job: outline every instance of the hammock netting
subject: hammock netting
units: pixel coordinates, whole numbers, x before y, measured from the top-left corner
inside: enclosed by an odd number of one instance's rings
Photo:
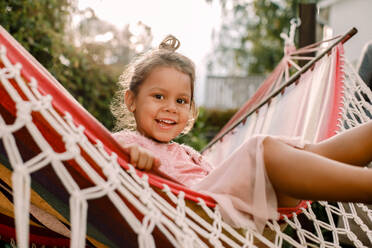
[[[4,30],[0,27],[0,178],[0,231],[1,239],[21,248],[32,246],[78,247],[340,247],[345,244],[360,247],[372,247],[372,211],[367,205],[355,203],[339,203],[303,201],[295,208],[278,209],[282,216],[277,220],[269,220],[263,234],[251,229],[246,230],[233,228],[222,220],[218,207],[212,198],[151,174],[139,171],[126,162],[127,158],[109,132],[77,103],[55,79]],[[268,102],[248,116],[244,115],[267,96],[290,78],[291,71],[301,69],[295,62],[301,52],[305,53],[322,47],[316,46],[301,50],[287,49],[286,55],[270,77],[221,132],[227,133],[222,138],[216,139],[204,154],[212,160],[218,160],[230,153],[247,138],[258,133],[293,136],[316,142],[369,120],[371,116],[371,93],[350,65],[343,59],[343,47],[340,43],[318,61],[293,84],[285,88]]]

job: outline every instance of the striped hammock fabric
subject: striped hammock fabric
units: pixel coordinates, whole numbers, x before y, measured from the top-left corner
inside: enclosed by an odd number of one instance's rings
[[[304,201],[296,209],[279,209],[282,214],[280,220],[269,220],[263,234],[250,230],[236,230],[224,222],[213,199],[151,174],[138,171],[126,162],[127,158],[109,132],[78,104],[54,78],[0,26],[0,191],[0,231],[1,239],[22,248],[31,246],[80,247],[295,247],[340,247],[348,242],[356,247],[367,247],[372,245],[372,211],[366,205],[319,202],[312,203]],[[313,69],[304,74],[295,85],[287,87],[284,91],[238,125],[204,153],[213,160],[231,151],[250,134],[261,133],[297,136],[313,141],[321,140],[343,130],[358,125],[371,117],[371,93],[355,73],[349,64],[343,62],[343,46],[338,45],[326,56],[316,63]],[[295,55],[294,49],[283,65],[284,70],[280,74],[288,77],[289,65],[296,67],[292,60]],[[265,89],[276,88],[276,84],[264,84]]]

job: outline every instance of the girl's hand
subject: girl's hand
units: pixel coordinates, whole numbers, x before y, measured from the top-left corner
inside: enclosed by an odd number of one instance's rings
[[[156,166],[160,165],[160,160],[153,155],[150,151],[137,145],[133,144],[131,145],[123,146],[124,150],[129,154],[130,158],[130,163],[136,167],[137,168],[143,170],[150,170],[154,165]]]

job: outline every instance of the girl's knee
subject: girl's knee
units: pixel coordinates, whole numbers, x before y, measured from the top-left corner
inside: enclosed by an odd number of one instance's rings
[[[286,166],[287,160],[290,154],[291,150],[290,146],[278,139],[271,137],[266,137],[263,141],[263,152],[264,162],[267,174],[269,179],[273,186],[275,191],[278,196],[287,196],[288,189],[286,187],[286,172],[288,171],[282,168]],[[283,202],[287,202],[279,198],[280,205],[284,206]]]
[[[278,155],[286,144],[275,138],[268,136],[269,137],[265,137],[263,141],[263,152],[265,164],[272,163],[276,161],[277,161],[277,157]]]
[[[288,159],[293,157],[296,153],[297,149],[281,140],[269,136],[264,139],[263,144],[264,156],[264,160],[266,167],[269,166],[279,166],[287,162]]]
[[[270,136],[268,136],[264,138],[263,143],[264,147],[272,145],[276,143],[276,142],[280,142],[275,138]]]
[[[282,141],[276,138],[269,136],[268,136],[264,138],[263,143],[264,150],[268,151],[269,152],[273,152],[279,149],[282,149],[289,146],[290,145],[288,145]]]

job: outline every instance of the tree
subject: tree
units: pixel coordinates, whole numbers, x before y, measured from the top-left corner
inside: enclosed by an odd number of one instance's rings
[[[283,55],[284,42],[280,37],[281,32],[288,33],[291,19],[297,17],[298,0],[242,0],[238,1],[230,0],[221,0],[223,21],[220,32],[214,38],[216,43],[214,52],[210,59],[208,67],[212,75],[217,71],[222,71],[226,74],[242,75],[267,73],[272,71]]]
[[[84,107],[109,129],[113,127],[113,119],[109,106],[115,90],[118,77],[125,65],[136,52],[136,48],[141,45],[145,49],[151,43],[151,29],[142,24],[144,32],[137,34],[132,34],[128,27],[122,31],[117,30],[114,26],[98,19],[92,10],[77,11],[75,0],[42,0],[38,1],[18,0],[0,1],[0,24],[22,44]],[[76,27],[72,25],[72,15],[81,19]],[[112,31],[112,36],[105,40],[99,38]],[[134,43],[130,40],[135,36],[139,36]]]
[[[49,69],[53,67],[58,60],[58,51],[60,51],[64,45],[64,35],[66,26],[69,22],[70,15],[69,13],[74,11],[74,8],[69,0],[53,1],[44,0],[36,1],[12,0],[4,0],[0,2],[0,24],[22,44],[33,56],[37,58],[39,62]]]

